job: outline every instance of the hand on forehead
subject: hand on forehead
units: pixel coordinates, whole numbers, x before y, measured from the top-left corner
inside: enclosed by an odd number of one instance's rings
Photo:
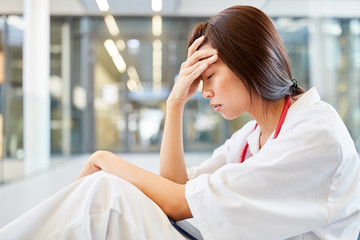
[[[197,51],[209,51],[214,52],[212,51],[217,50],[213,48],[209,42],[204,43],[206,44],[201,45]],[[207,58],[212,56],[207,56],[209,57],[201,58],[200,60],[206,59]]]

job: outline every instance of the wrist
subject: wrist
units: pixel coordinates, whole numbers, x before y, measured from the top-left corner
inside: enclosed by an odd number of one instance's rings
[[[181,101],[177,100],[174,100],[170,98],[168,98],[166,102],[166,107],[169,109],[184,109],[186,102]]]

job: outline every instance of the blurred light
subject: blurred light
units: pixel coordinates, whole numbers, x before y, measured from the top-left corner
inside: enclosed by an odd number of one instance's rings
[[[107,12],[109,9],[109,5],[107,0],[96,0],[96,2],[100,11],[105,12]]]
[[[113,84],[107,84],[102,87],[102,97],[103,101],[107,104],[113,104],[117,103],[118,99],[118,94],[119,96],[118,89],[117,85]]]
[[[111,56],[114,63],[120,73],[124,73],[126,70],[126,64],[119,52],[119,51],[114,41],[110,39],[107,39],[104,43],[104,45],[110,56]]]
[[[127,82],[127,86],[130,91],[135,92],[137,88],[137,84],[135,80],[133,79],[129,79]]]
[[[130,48],[134,49],[135,48],[139,48],[140,44],[139,40],[137,39],[131,39],[127,41],[127,47]]]
[[[154,36],[160,36],[162,33],[162,17],[159,15],[155,15],[154,17],[153,15],[152,22],[152,31]]]
[[[120,39],[116,41],[116,45],[119,50],[121,51],[125,50],[126,46],[125,42],[123,41],[125,40]]]
[[[162,0],[152,0],[152,9],[154,12],[158,12],[162,10]]]
[[[146,108],[148,109],[143,109],[140,111],[139,132],[144,145],[152,144],[151,143],[151,138],[156,137],[158,134],[160,130],[161,123],[164,116],[164,112],[160,109],[156,109]]]
[[[112,36],[117,36],[120,32],[117,24],[113,16],[111,15],[107,15],[106,17],[105,15],[104,21],[105,19],[105,23],[109,31]]]
[[[7,23],[12,26],[21,30],[24,30],[25,28],[25,23],[23,18],[18,16],[12,16],[12,15],[7,17]]]
[[[350,21],[350,30],[352,34],[356,35],[360,35],[360,21],[358,19],[354,19]]]
[[[354,54],[354,63],[356,68],[360,68],[360,52],[358,52]]]
[[[62,97],[62,78],[58,77],[60,76],[52,75],[49,80],[49,88],[51,96],[52,96],[57,99],[61,99]]]
[[[203,86],[203,81],[200,81],[197,91],[200,92],[202,92]]]
[[[162,42],[159,40],[155,40],[153,43],[153,88],[154,92],[161,92],[162,72]]]
[[[139,77],[135,67],[133,66],[129,66],[127,70],[128,75],[129,79],[127,82],[127,86],[129,90],[134,92],[135,91],[142,90],[143,88]]]
[[[157,50],[161,50],[162,48],[162,42],[159,40],[155,40],[153,43],[153,48]]]
[[[215,115],[214,114],[209,116],[210,115],[202,114],[198,114],[197,116],[194,124],[197,131],[211,131],[216,128],[216,126],[219,122],[219,118]]]
[[[75,86],[73,92],[73,102],[75,107],[81,110],[85,109],[87,104],[86,103],[86,90],[84,88],[77,86]]]
[[[283,18],[278,18],[275,23],[278,29],[288,32],[297,32],[305,28],[306,27],[308,27],[308,21],[305,19],[295,19],[287,18],[281,17]]]
[[[119,55],[117,56],[112,59],[115,65],[120,73],[124,73],[126,70],[126,65],[121,55]]]
[[[342,33],[342,29],[339,23],[334,21],[330,21],[325,23],[324,24],[322,27],[323,32],[336,36],[340,36]]]
[[[61,50],[61,45],[57,44],[51,44],[50,47],[50,52],[53,54],[60,54],[62,49]]]
[[[113,40],[109,39],[107,39],[104,43],[104,45],[110,56],[113,57],[117,55],[118,54],[118,50]]]
[[[137,130],[138,126],[137,121],[134,119],[130,120],[129,119],[128,128],[129,130],[133,132],[135,132]]]
[[[127,70],[127,71],[129,78],[135,79],[139,79],[139,77],[137,73],[136,68],[133,66],[129,66]]]

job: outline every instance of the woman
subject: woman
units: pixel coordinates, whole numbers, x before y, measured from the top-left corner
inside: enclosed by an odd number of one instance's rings
[[[179,76],[167,101],[166,121],[160,155],[161,168],[159,176],[134,166],[110,152],[100,151],[93,154],[79,175],[79,180],[1,231],[0,236],[17,236],[13,239],[29,236],[35,239],[53,238],[110,239],[181,239],[185,238],[168,222],[167,216],[178,221],[193,217],[205,239],[356,239],[359,232],[360,222],[360,172],[359,157],[349,134],[340,117],[332,107],[321,100],[314,87],[305,93],[292,78],[285,48],[270,19],[258,9],[245,6],[234,6],[223,11],[196,27],[190,37],[187,61],[182,64]],[[182,117],[185,104],[195,92],[202,80],[203,85],[202,96],[210,99],[210,105],[226,119],[233,119],[247,111],[254,119],[232,135],[225,143],[214,151],[213,156],[198,167],[185,169],[182,130]],[[21,230],[26,235],[15,234],[13,230],[30,223],[30,227]],[[48,219],[45,223],[37,219]]]

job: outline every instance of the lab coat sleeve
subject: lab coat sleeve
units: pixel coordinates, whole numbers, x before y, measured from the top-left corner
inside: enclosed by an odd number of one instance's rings
[[[264,146],[259,153],[250,158],[242,164],[228,164],[222,167],[212,174],[204,174],[186,183],[186,198],[193,216],[205,239],[285,239],[323,226],[331,221],[331,205],[329,198],[333,184],[337,182],[336,173],[341,164],[341,149],[331,128],[327,123],[307,122],[287,131],[285,135],[281,135]],[[348,174],[358,175],[359,164],[357,160],[343,166]],[[342,193],[349,196],[354,189],[348,188]],[[331,201],[338,201],[335,196]]]
[[[252,131],[256,123],[255,121],[250,121],[232,135],[231,138],[227,139],[224,144],[219,147],[215,149],[211,157],[203,162],[199,166],[195,166],[187,169],[187,174],[189,179],[193,179],[201,174],[208,173],[212,173],[232,160],[232,155],[239,155],[238,152],[233,153],[239,149],[231,146],[240,145],[245,145],[246,140],[246,136]],[[236,160],[240,160],[239,156]]]

